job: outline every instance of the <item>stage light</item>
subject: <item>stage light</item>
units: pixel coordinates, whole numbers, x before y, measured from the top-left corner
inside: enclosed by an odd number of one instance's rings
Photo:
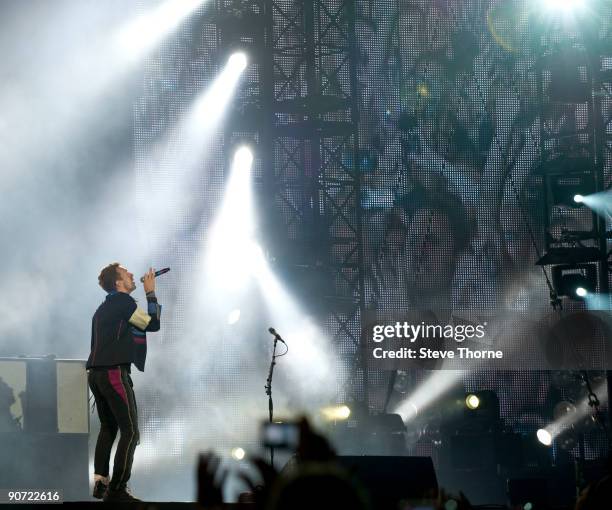
[[[246,69],[248,62],[247,55],[243,52],[236,52],[231,55],[228,61],[228,65],[234,69],[239,73],[240,73]]]
[[[115,37],[116,46],[121,54],[131,59],[138,58],[159,44],[162,39],[177,28],[179,24],[202,4],[205,0],[168,0],[150,12],[122,27]]]
[[[553,437],[551,433],[546,429],[538,429],[536,433],[537,438],[540,443],[546,446],[550,446],[552,443]]]
[[[555,11],[561,11],[565,13],[568,13],[580,10],[585,6],[587,0],[545,0],[544,4],[548,10]]]
[[[584,431],[584,421],[585,417],[593,417],[593,411],[590,404],[590,397],[588,396],[583,398],[575,404],[567,401],[562,401],[556,404],[553,413],[554,421],[550,423],[544,428],[538,430],[536,434],[538,441],[545,446],[550,446],[555,439],[558,446],[563,449],[572,449],[576,443],[577,434]],[[605,381],[593,389],[595,395],[601,395],[600,403],[604,404],[608,401],[607,390],[607,383]]]
[[[245,146],[241,146],[236,152],[234,158],[234,163],[236,167],[239,172],[249,171],[251,167],[253,160],[253,154],[250,148]]]
[[[460,399],[456,402],[463,407],[463,412],[464,420],[470,423],[470,427],[477,425],[480,427],[494,428],[498,426],[500,422],[500,408],[499,399],[496,393],[490,390],[483,390],[466,394],[463,403],[465,404],[464,408]]]
[[[345,420],[349,418],[351,414],[350,408],[346,405],[337,405],[335,406],[331,406],[325,407],[321,409],[321,413],[326,420],[331,421],[340,421]]]
[[[595,192],[595,183],[593,179],[593,174],[587,171],[574,171],[576,172],[553,174],[550,175],[550,185],[551,199],[554,205],[563,205],[572,208],[579,208],[584,206],[584,197]]]
[[[559,297],[566,296],[575,300],[584,300],[588,294],[595,292],[597,280],[597,270],[595,264],[577,264],[573,265],[561,265],[553,266],[551,271],[553,287]]]
[[[467,408],[471,410],[474,410],[478,408],[480,404],[480,400],[477,395],[473,394],[468,394],[465,400],[465,401]]]
[[[239,447],[238,447],[231,449],[231,455],[233,459],[240,461],[244,459],[246,455],[246,454],[245,450]]]
[[[576,295],[580,297],[584,297],[588,294],[587,290],[583,287],[579,287],[581,286],[577,287],[575,291]]]
[[[408,402],[405,406],[402,406],[402,413],[400,415],[405,423],[409,422],[417,418],[419,414],[419,410],[416,405],[412,402]]]
[[[241,313],[240,309],[234,309],[228,314],[227,319],[227,323],[228,325],[232,325],[236,324],[239,320],[241,315]]]

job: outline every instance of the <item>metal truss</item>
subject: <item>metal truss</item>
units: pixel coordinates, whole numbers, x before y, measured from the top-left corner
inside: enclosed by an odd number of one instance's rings
[[[585,184],[592,194],[608,188],[605,164],[605,151],[609,149],[609,137],[605,128],[611,122],[603,117],[610,108],[609,93],[606,106],[606,80],[609,73],[603,72],[605,61],[610,59],[609,43],[610,35],[604,36],[597,23],[582,19],[571,30],[561,22],[546,25],[545,30],[537,31],[536,55],[538,59],[538,85],[540,101],[540,151],[541,155],[545,214],[545,249],[547,253],[540,262],[544,265],[563,263],[599,262],[599,292],[607,294],[609,287],[606,232],[606,221],[585,207],[578,209],[565,208],[565,214],[574,216],[575,222],[585,224],[585,219],[591,224],[588,231],[575,232],[561,228],[558,234],[552,232],[551,221],[556,211],[563,210],[555,202],[555,191],[574,182]],[[602,4],[602,9],[610,9]]]
[[[541,152],[543,168],[544,202],[547,223],[554,205],[551,199],[551,183],[555,173],[562,178],[584,175],[592,181],[594,193],[610,189],[611,182],[610,153],[612,149],[612,72],[609,67],[612,60],[612,34],[608,21],[612,15],[612,6],[605,2],[595,2],[589,18],[579,17],[572,33],[563,25],[553,26],[538,34],[540,44],[536,46],[539,57],[538,81],[541,109]],[[547,264],[569,263],[574,266],[580,262],[598,266],[598,292],[608,298],[608,310],[610,306],[609,288],[612,274],[607,239],[609,219],[592,213],[592,230],[582,239],[555,238],[547,227],[546,234]],[[564,103],[574,108],[581,108],[585,117],[584,122],[571,132],[555,132],[553,126],[546,126],[546,114],[553,112],[556,103]],[[561,161],[564,151],[585,161],[574,169],[571,164],[558,167],[554,161]],[[612,371],[607,371],[607,393],[612,395]],[[556,248],[565,249],[566,260],[554,256]],[[563,85],[555,90],[555,70]],[[612,407],[608,407],[608,423],[612,423]]]
[[[339,398],[364,400],[364,374],[360,361],[361,331],[359,324],[364,305],[363,288],[363,248],[361,240],[360,187],[359,170],[355,164],[359,150],[358,131],[358,105],[355,54],[355,0],[267,0],[272,19],[272,35],[267,49],[272,60],[273,86],[273,177],[269,183],[278,209],[286,219],[287,235],[292,247],[283,263],[305,273],[305,278],[321,282],[309,298],[313,301],[325,299],[319,311],[333,339],[340,362],[351,374]]]
[[[237,141],[249,140],[256,144],[255,169],[260,207],[264,212],[264,233],[269,260],[291,285],[304,305],[316,313],[326,326],[340,360],[339,369],[351,373],[337,398],[365,401],[366,375],[360,360],[361,334],[360,321],[364,307],[363,257],[360,204],[360,177],[356,162],[359,154],[355,24],[355,0],[218,0],[215,6],[218,31],[219,63],[234,49],[244,48],[255,61],[250,64],[234,103],[234,109],[226,125],[225,144],[228,152]]]

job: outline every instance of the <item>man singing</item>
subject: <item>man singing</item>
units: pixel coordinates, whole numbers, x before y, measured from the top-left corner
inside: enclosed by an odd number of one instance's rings
[[[140,309],[130,294],[136,288],[133,274],[116,262],[103,268],[98,278],[99,285],[108,293],[104,302],[99,306],[92,319],[91,351],[87,364],[89,386],[94,397],[101,425],[95,451],[95,481],[93,496],[104,501],[121,502],[140,501],[129,492],[127,485],[130,475],[135,448],[139,441],[137,409],[130,372],[131,363],[144,372],[146,353],[146,332],[160,331],[160,308],[155,295],[155,274],[151,268],[144,277],[144,288],[147,300],[147,311]],[[121,434],[116,451],[112,476],[109,483],[109,463],[112,446],[119,429]]]

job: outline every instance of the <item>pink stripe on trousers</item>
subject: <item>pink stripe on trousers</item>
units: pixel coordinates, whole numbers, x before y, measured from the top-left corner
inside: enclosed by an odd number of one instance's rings
[[[115,369],[109,369],[108,372],[110,382],[112,386],[117,392],[121,397],[128,406],[129,406],[126,392],[121,380],[121,368]]]

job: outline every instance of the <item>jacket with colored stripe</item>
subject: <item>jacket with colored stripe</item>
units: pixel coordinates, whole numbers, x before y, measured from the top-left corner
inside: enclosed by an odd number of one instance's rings
[[[160,316],[161,308],[153,292],[147,296],[147,312],[137,306],[136,301],[129,294],[120,292],[112,292],[107,295],[106,299],[97,309],[92,320],[91,351],[85,368],[113,366],[133,363],[140,371],[144,371],[147,347],[146,340],[146,332],[154,332],[160,330]]]

